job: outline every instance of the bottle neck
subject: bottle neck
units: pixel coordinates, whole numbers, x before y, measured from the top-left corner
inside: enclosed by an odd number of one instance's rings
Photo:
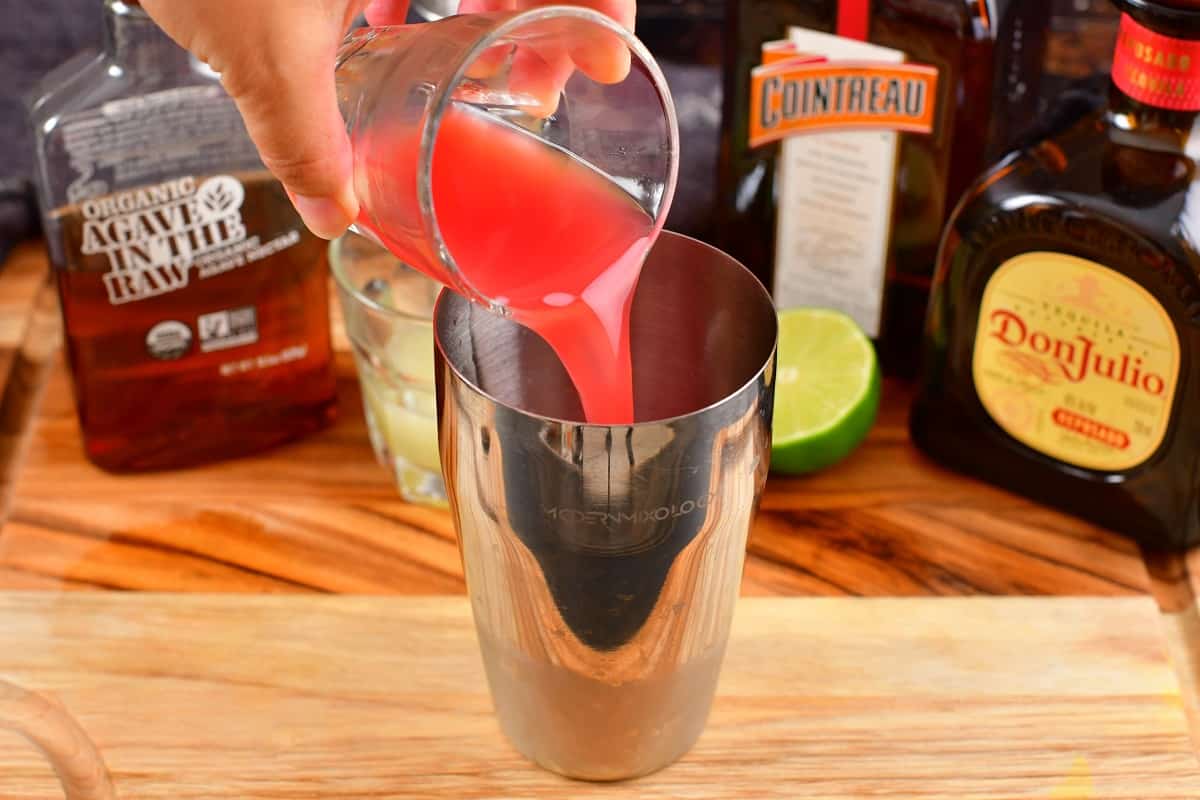
[[[105,50],[115,64],[122,68],[139,73],[167,73],[189,71],[192,67],[190,55],[167,36],[138,4],[130,0],[105,0]]]
[[[1153,135],[1187,137],[1200,114],[1200,37],[1165,18],[1155,15],[1153,8],[1135,13],[1123,13],[1114,54],[1108,114],[1112,124],[1123,130]]]

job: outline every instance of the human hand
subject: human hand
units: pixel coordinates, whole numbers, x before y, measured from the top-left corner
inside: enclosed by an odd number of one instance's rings
[[[359,214],[351,177],[352,162],[350,143],[337,105],[334,71],[337,50],[355,17],[364,12],[370,25],[403,24],[410,0],[141,0],[146,12],[178,43],[221,74],[222,83],[237,104],[265,165],[283,184],[306,225],[317,235],[330,240],[343,232]],[[572,48],[570,54],[519,54],[512,67],[526,82],[547,91],[562,86],[576,65],[597,80],[618,81],[628,69],[628,53],[624,48],[602,47]],[[600,10],[632,30],[636,0],[577,0],[577,4]],[[521,9],[546,4],[544,0],[463,0],[460,13]]]
[[[482,78],[505,65],[509,68],[507,86],[513,93],[525,97],[528,103],[524,108],[537,116],[548,116],[556,110],[561,92],[574,70],[578,69],[598,83],[617,83],[624,79],[630,70],[631,54],[627,46],[614,34],[564,25],[556,29],[556,36],[527,46],[522,44],[512,53],[507,46],[498,46],[480,55],[466,73],[472,77]],[[558,0],[566,4],[584,6],[605,14],[630,31],[634,28],[635,0]],[[516,10],[550,4],[557,0],[462,0],[458,11],[465,14],[502,10]]]

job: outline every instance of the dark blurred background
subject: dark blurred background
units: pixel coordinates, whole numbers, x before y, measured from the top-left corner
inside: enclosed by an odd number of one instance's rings
[[[29,178],[33,161],[32,140],[24,108],[24,99],[31,88],[44,74],[76,53],[89,48],[98,49],[101,42],[101,0],[0,0],[0,99],[0,259],[13,243],[36,232],[36,211]]]
[[[717,192],[716,170],[721,134],[723,37],[726,0],[639,0],[637,32],[661,64],[672,90],[680,122],[681,167],[679,184],[667,228],[711,241],[715,238],[713,214]],[[29,180],[32,162],[31,139],[24,113],[24,98],[39,77],[80,51],[100,48],[103,0],[0,0],[0,139],[0,258],[13,243],[37,232],[37,219]],[[1008,87],[1011,105],[1024,113],[995,115],[1012,127],[992,134],[992,139],[1014,145],[1038,136],[1102,102],[1116,14],[1107,0],[1001,0],[1002,20],[1015,8],[1045,29],[1044,50],[1038,55],[1038,87],[1019,81]],[[416,0],[409,17],[411,22],[428,21],[453,12],[458,0]],[[1005,102],[999,92],[995,102]],[[1039,98],[1031,103],[1029,93]]]

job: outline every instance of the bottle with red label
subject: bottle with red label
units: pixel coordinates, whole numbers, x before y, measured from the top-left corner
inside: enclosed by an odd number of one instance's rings
[[[1085,115],[1104,107],[1119,13],[1109,0],[1048,0],[1044,2],[1006,1],[997,32],[999,46],[996,67],[996,81],[987,155],[989,161],[995,161],[1012,151],[1058,133]]]
[[[1200,542],[1200,507],[1196,490],[1200,421],[1193,412],[1200,400],[1200,198],[1196,158],[1200,152],[1200,7],[1138,0],[1118,0],[1122,15],[1115,48],[1108,105],[1056,136],[1002,161],[974,185],[954,214],[942,242],[927,324],[923,388],[912,415],[912,433],[919,446],[947,464],[1078,514],[1156,548],[1181,548]]]
[[[37,153],[37,184],[49,254],[57,280],[79,421],[86,453],[93,462],[112,471],[177,467],[254,452],[327,426],[335,414],[335,389],[329,329],[326,244],[306,231],[281,186],[265,169],[217,75],[170,40],[134,1],[105,0],[105,51],[80,55],[45,77],[30,107]]]
[[[877,342],[886,369],[903,375],[915,371],[922,323],[941,229],[960,192],[982,171],[994,75],[995,11],[987,0],[792,0],[781,2],[733,0],[728,4],[724,124],[720,169],[719,216],[722,246],[745,263],[771,288],[778,307],[821,306],[844,310]]]

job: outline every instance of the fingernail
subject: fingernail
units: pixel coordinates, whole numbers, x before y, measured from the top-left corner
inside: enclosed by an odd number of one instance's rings
[[[330,240],[342,234],[354,219],[341,204],[329,198],[294,195],[293,200],[296,209],[309,229],[317,236]]]

